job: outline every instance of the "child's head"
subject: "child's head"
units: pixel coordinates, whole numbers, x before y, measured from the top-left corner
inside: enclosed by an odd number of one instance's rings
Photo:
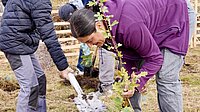
[[[77,9],[74,5],[70,4],[66,4],[62,6],[59,8],[59,14],[60,18],[64,20],[64,21],[68,21],[71,17],[73,12]]]

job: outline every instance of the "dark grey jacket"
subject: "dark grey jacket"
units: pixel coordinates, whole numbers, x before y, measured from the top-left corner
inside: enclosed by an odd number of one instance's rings
[[[36,50],[38,46],[40,38],[43,42],[44,42],[54,62],[59,70],[63,70],[68,67],[68,64],[63,52],[57,39],[56,34],[54,30],[54,27],[51,16],[51,12],[52,8],[50,0],[2,0],[2,1],[5,6],[4,13],[3,13],[1,26],[0,33],[0,50],[6,53],[21,55],[25,55],[34,53]]]

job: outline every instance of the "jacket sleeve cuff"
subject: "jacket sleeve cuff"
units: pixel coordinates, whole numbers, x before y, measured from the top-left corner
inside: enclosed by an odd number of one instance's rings
[[[62,66],[57,66],[58,70],[61,71],[65,70],[68,66],[69,66],[67,62],[66,63],[61,65]]]

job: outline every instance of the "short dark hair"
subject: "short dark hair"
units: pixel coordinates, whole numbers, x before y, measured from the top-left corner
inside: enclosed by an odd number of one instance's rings
[[[93,33],[94,32],[96,32],[95,23],[95,19],[94,14],[95,14],[92,10],[86,9],[82,9],[75,11],[72,15],[70,20],[70,24],[71,28],[72,36],[76,37],[75,38],[88,36],[89,35]]]

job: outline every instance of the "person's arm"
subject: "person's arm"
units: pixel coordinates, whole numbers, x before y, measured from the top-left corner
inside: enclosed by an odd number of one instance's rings
[[[163,57],[158,46],[152,36],[147,27],[142,23],[134,23],[128,28],[126,33],[125,36],[125,45],[126,45],[136,51],[144,60],[145,61],[141,68],[136,73],[135,71],[136,75],[142,72],[146,72],[149,73],[145,76],[140,78],[140,82],[137,82],[141,85],[137,88],[140,92],[144,86],[149,79],[159,71],[163,62]]]
[[[37,29],[39,32],[43,42],[44,42],[50,54],[53,61],[57,67],[59,71],[61,71],[65,70],[68,66],[67,60],[63,52],[56,36],[55,29],[54,31],[54,26],[52,21],[51,14],[52,8],[50,0],[36,0],[38,1],[33,1],[32,5],[29,6],[33,7],[31,9],[31,16],[35,24]]]

